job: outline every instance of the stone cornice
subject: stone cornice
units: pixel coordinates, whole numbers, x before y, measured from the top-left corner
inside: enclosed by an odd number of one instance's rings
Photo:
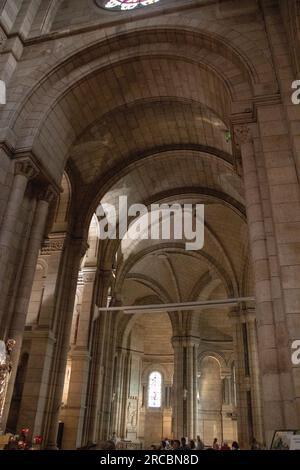
[[[280,93],[260,95],[256,96],[251,100],[252,109],[247,109],[246,111],[234,113],[231,114],[230,119],[232,125],[249,124],[257,122],[257,112],[258,108],[268,106],[277,105],[282,103],[282,99]]]

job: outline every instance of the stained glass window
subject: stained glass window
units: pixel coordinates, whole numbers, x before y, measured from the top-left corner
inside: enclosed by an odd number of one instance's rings
[[[158,408],[161,407],[161,402],[162,380],[162,375],[158,372],[152,372],[149,377],[148,390],[148,407],[154,408]]]
[[[96,0],[99,5],[99,6],[103,6],[108,9],[117,10],[132,10],[136,8],[137,7],[141,7],[154,4],[155,3],[159,2],[159,0]]]

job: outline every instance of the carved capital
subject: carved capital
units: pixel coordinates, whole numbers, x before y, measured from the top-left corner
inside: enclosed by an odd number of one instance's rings
[[[30,180],[34,178],[39,174],[39,170],[38,169],[31,160],[30,158],[24,158],[16,160],[14,168],[15,175],[21,175],[25,176],[28,180]]]
[[[252,142],[252,133],[251,128],[247,125],[240,125],[234,127],[234,137],[237,147],[241,147],[241,145]]]
[[[49,205],[57,196],[57,194],[53,187],[49,185],[45,188],[44,188],[39,192],[38,199],[47,202]]]
[[[50,238],[46,239],[43,244],[41,251],[42,256],[43,255],[49,255],[53,253],[61,252],[64,246],[65,238],[65,236],[60,236],[62,237]]]

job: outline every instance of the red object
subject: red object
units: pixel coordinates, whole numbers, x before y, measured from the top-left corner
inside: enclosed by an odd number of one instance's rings
[[[20,431],[22,432],[20,433],[25,435],[29,433],[29,429],[28,428],[24,428]]]
[[[42,436],[35,436],[33,440],[35,444],[39,445],[41,444],[43,440]]]

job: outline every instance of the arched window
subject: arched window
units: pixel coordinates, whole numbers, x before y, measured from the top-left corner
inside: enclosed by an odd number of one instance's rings
[[[161,407],[162,383],[162,375],[158,372],[156,371],[151,373],[149,377],[148,388],[148,407],[154,408],[158,408]]]

